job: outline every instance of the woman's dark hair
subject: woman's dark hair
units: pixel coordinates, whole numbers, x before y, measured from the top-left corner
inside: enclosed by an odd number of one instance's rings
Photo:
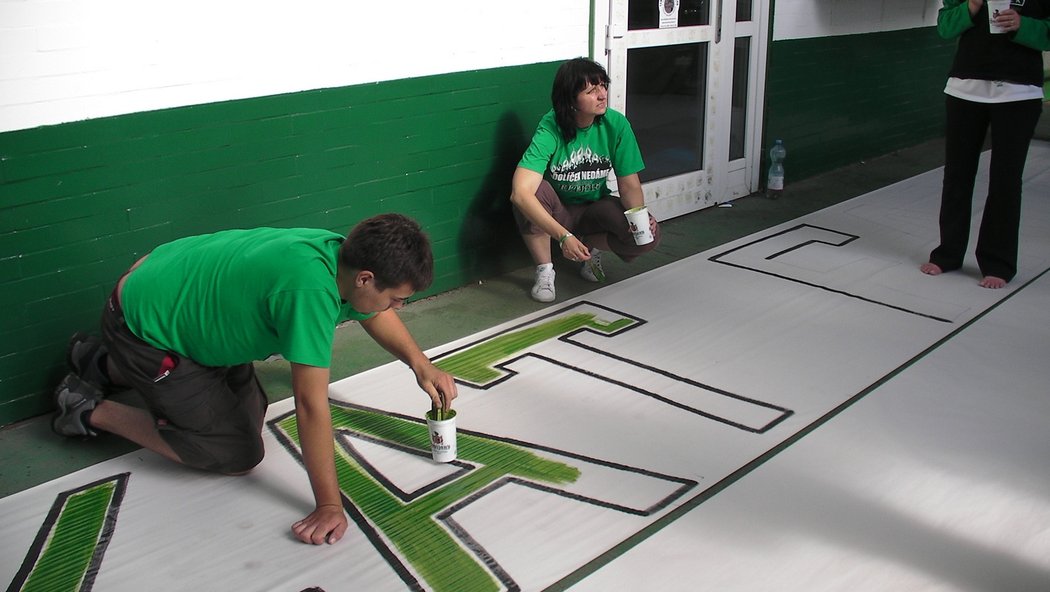
[[[429,241],[417,222],[400,214],[382,214],[362,221],[353,228],[340,248],[339,263],[347,268],[359,271],[366,270],[374,274],[377,288],[381,290],[408,284],[417,292],[425,289],[431,284],[433,277],[433,258]]]
[[[577,136],[576,114],[576,96],[589,85],[610,84],[610,79],[604,67],[592,60],[580,57],[568,61],[560,66],[554,78],[551,94],[551,99],[556,121],[565,141],[570,142]]]

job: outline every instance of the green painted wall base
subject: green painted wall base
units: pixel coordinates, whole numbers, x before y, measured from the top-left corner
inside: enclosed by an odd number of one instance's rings
[[[770,47],[766,87],[765,144],[767,151],[775,139],[783,139],[788,150],[785,166],[788,192],[792,182],[842,166],[892,152],[943,135],[944,115],[943,91],[956,43],[941,39],[932,27],[881,33],[778,41]]]
[[[96,331],[102,304],[120,273],[142,254],[174,238],[231,228],[265,226],[325,228],[345,233],[358,221],[380,212],[397,211],[418,219],[432,238],[436,265],[434,285],[423,296],[445,291],[526,263],[525,253],[515,234],[508,197],[512,172],[549,102],[550,81],[559,63],[546,63],[403,80],[187,107],[0,133],[0,306],[6,312],[0,319],[0,425],[52,410],[51,391],[64,373],[64,342],[76,330]]]

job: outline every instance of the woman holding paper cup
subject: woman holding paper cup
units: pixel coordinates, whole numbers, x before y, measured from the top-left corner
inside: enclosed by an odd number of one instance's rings
[[[576,58],[563,64],[555,75],[551,96],[553,108],[541,118],[536,131],[513,176],[511,197],[519,231],[536,266],[536,279],[530,295],[539,302],[552,302],[555,296],[551,241],[556,241],[564,258],[580,264],[580,274],[586,280],[596,282],[605,278],[600,259],[604,251],[611,251],[627,262],[657,247],[660,237],[659,224],[647,211],[638,214],[646,204],[638,173],[644,166],[634,134],[626,117],[608,107],[608,74],[600,64],[585,58]],[[606,181],[611,171],[616,174],[619,197],[612,195]],[[640,226],[629,222],[627,212],[646,221]]]
[[[979,286],[995,289],[1003,287],[1016,275],[1022,179],[1028,148],[1043,105],[1043,71],[1041,51],[1050,50],[1050,0],[971,0],[944,0],[938,15],[938,32],[944,39],[959,38],[946,89],[945,167],[939,220],[940,243],[919,270],[931,276],[961,268],[969,239],[972,197],[979,159],[989,127],[991,131],[991,155],[989,188],[976,247],[976,257],[982,276]]]

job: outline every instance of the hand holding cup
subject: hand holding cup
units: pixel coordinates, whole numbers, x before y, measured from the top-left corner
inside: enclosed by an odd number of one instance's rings
[[[629,227],[636,245],[644,245],[650,243],[654,240],[650,218],[647,208],[643,205],[638,207],[632,208],[623,213],[627,218]]]
[[[989,29],[992,34],[1003,34],[1018,29],[1020,22],[1020,16],[1016,11],[1012,10],[1010,0],[987,0],[986,3],[988,8],[989,22]]]

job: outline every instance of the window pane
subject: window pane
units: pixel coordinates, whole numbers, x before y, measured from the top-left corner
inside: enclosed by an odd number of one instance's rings
[[[634,30],[659,28],[660,16],[664,9],[664,0],[630,0],[628,6],[628,30]],[[678,26],[689,26],[706,25],[710,23],[710,0],[680,0],[678,12]]]
[[[729,156],[730,160],[744,158],[745,142],[747,127],[747,106],[750,41],[749,37],[736,38],[734,54],[732,93],[732,110],[730,132],[730,149]]]
[[[706,43],[688,44],[647,48],[629,49],[627,55],[627,115],[636,134],[646,167],[639,175],[643,182],[703,169],[703,146],[708,47]]]
[[[752,0],[737,0],[736,9],[736,22],[747,22],[752,20]]]

